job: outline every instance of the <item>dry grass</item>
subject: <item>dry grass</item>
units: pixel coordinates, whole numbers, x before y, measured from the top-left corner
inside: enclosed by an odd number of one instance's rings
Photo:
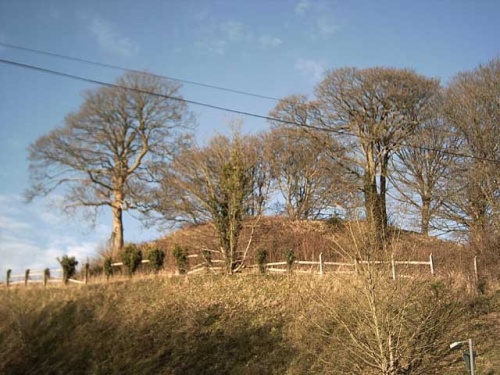
[[[155,244],[167,251],[167,266],[157,275],[149,273],[146,267],[132,278],[116,274],[108,281],[105,277],[93,275],[88,285],[59,285],[0,288],[0,374],[7,374],[290,374],[361,373],[349,368],[349,361],[338,361],[339,355],[349,349],[349,339],[343,337],[338,323],[364,311],[354,274],[327,273],[323,276],[296,274],[269,276],[253,273],[228,276],[206,274],[187,277],[173,275],[174,265],[170,250],[175,245],[186,247],[192,254],[218,246],[213,231],[206,225],[182,229]],[[437,364],[433,371],[423,374],[457,374],[464,368],[458,353],[448,352],[446,343],[452,338],[459,340],[472,337],[477,344],[479,374],[500,374],[500,285],[494,276],[475,281],[472,269],[473,255],[468,248],[411,233],[395,232],[384,253],[372,254],[387,261],[392,256],[399,260],[428,260],[429,252],[434,254],[437,276],[431,279],[428,270],[411,271],[414,278],[390,280],[390,269],[382,269],[381,296],[389,318],[403,306],[412,314],[413,306],[421,311],[440,303],[441,290],[456,299],[460,313],[446,323],[446,330],[437,334],[432,353],[422,361]],[[270,261],[282,261],[286,250],[292,248],[299,260],[316,260],[321,251],[327,261],[363,256],[363,223],[330,225],[324,222],[294,222],[276,218],[265,218],[257,229],[252,249],[266,248],[270,255]],[[414,294],[413,281],[427,301],[420,306]],[[358,319],[358,327],[364,335],[364,325]],[[410,272],[398,265],[398,272]],[[254,264],[254,256],[250,254],[248,261]],[[244,231],[242,243],[249,234]],[[428,299],[425,290],[433,294]]]
[[[231,277],[219,276],[187,277],[146,277],[100,284],[23,288],[0,289],[0,373],[5,374],[202,374],[282,374],[337,373],[331,361],[332,354],[340,350],[335,341],[325,333],[325,327],[331,326],[328,309],[347,294],[348,276],[327,275],[323,277],[302,275],[282,276],[239,275]],[[500,287],[492,286],[487,296],[463,298],[464,312],[475,324],[463,333],[475,337],[481,357],[477,360],[482,373],[494,374],[500,368],[499,331],[494,329],[500,313]],[[461,366],[457,353],[448,353],[443,360],[442,374],[455,374]]]

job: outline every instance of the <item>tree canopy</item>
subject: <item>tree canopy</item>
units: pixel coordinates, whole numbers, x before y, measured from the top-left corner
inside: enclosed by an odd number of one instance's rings
[[[148,190],[156,166],[170,157],[185,139],[189,117],[185,103],[175,98],[179,96],[179,85],[146,73],[127,73],[116,81],[115,85],[85,92],[82,107],[66,117],[64,125],[39,138],[29,148],[31,186],[27,192],[28,199],[45,195],[60,187],[64,195],[64,209],[109,207],[113,214],[112,240],[115,251],[123,248],[123,228],[122,215],[124,210],[140,208],[141,199]]]

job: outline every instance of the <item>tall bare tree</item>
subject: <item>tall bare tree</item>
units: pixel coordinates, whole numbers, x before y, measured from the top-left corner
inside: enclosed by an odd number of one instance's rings
[[[310,101],[303,95],[292,95],[282,99],[270,113],[270,117],[277,120],[271,120],[272,131],[266,135],[267,152],[272,168],[274,181],[284,200],[284,210],[289,217],[300,219],[307,219],[316,218],[327,212],[340,208],[347,214],[351,210],[359,189],[358,182],[360,176],[357,166],[353,165],[346,156],[345,146],[338,142],[335,134],[322,132],[316,128],[318,122],[317,117],[321,115],[318,102]]]
[[[83,103],[79,110],[66,116],[65,125],[39,138],[29,149],[31,187],[25,192],[29,200],[49,193],[60,187],[64,190],[64,208],[92,208],[95,213],[99,207],[110,207],[113,216],[112,239],[114,251],[120,251],[124,245],[122,211],[138,208],[140,199],[148,187],[151,171],[155,169],[156,164],[168,158],[185,136],[188,116],[185,103],[174,98],[179,96],[179,85],[145,73],[127,73],[112,86],[86,92]]]
[[[351,160],[357,164],[362,172],[364,199],[367,219],[371,232],[379,242],[385,234],[387,225],[386,195],[388,186],[389,162],[394,153],[404,141],[428,115],[427,109],[439,87],[438,81],[417,74],[409,70],[389,68],[372,68],[366,69],[345,68],[329,71],[316,90],[316,94],[320,103],[321,114],[314,125],[318,129],[334,133],[342,139],[346,148],[351,148]]]
[[[454,177],[448,182],[452,193],[444,206],[443,212],[446,218],[457,223],[459,227],[467,229],[472,236],[478,239],[489,233],[497,233],[500,229],[500,81],[500,59],[498,58],[485,65],[481,65],[473,71],[461,73],[454,77],[446,91],[445,113],[461,141],[461,150],[462,157],[456,160]]]
[[[270,164],[274,183],[281,195],[283,201],[281,210],[290,218],[299,220],[308,219],[316,219],[330,215],[344,205],[348,196],[347,185],[342,184],[343,176],[339,167],[330,156],[331,151],[338,152],[339,146],[330,135],[316,137],[311,134],[314,130],[306,132],[296,127],[285,127],[271,130],[266,136],[266,154]],[[317,138],[322,139],[319,143]]]
[[[457,137],[441,114],[442,101],[438,100],[435,104],[435,115],[419,125],[412,136],[405,140],[403,145],[396,152],[397,157],[393,159],[391,164],[394,172],[391,176],[392,185],[396,188],[399,194],[398,200],[409,204],[419,212],[421,234],[428,235],[432,219],[436,217],[446,198],[446,179],[453,169],[452,165],[456,157],[458,142]]]
[[[164,169],[161,187],[157,193],[157,210],[167,220],[176,222],[199,223],[208,223],[213,227],[218,239],[219,247],[216,251],[225,262],[227,274],[231,274],[238,271],[242,266],[251,243],[252,235],[246,246],[240,246],[240,234],[247,218],[251,218],[250,226],[254,225],[258,220],[263,210],[255,209],[255,173],[256,163],[255,152],[250,147],[249,139],[241,136],[237,132],[232,139],[224,136],[218,136],[212,139],[206,147],[202,148],[193,146],[186,149],[176,157],[174,161]],[[259,192],[261,199],[265,200],[265,190]]]
[[[255,135],[248,135],[244,137],[245,153],[247,155],[250,175],[250,179],[252,183],[252,188],[253,192],[248,214],[251,216],[259,217],[264,214],[264,213],[268,207],[268,203],[272,180],[272,166],[270,161],[267,156],[266,143],[266,133],[262,133]]]

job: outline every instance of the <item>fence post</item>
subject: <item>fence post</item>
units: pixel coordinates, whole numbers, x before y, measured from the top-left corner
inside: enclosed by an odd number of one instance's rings
[[[43,278],[43,282],[44,286],[46,286],[49,278],[50,278],[50,269],[48,268],[47,267],[44,271]]]
[[[435,275],[435,271],[433,258],[433,254],[431,253],[429,257],[430,271],[432,276],[434,276]]]
[[[319,274],[322,276],[324,274],[323,267],[323,259],[322,252],[320,252],[319,257]]]
[[[7,271],[6,278],[6,286],[9,287],[10,283],[10,276],[12,271],[10,270],[12,269],[8,269]]]
[[[392,273],[392,279],[395,280],[396,280],[396,265],[394,259],[394,255],[391,255],[391,259]]]
[[[89,269],[89,263],[87,262],[85,263],[84,278],[84,283],[86,284],[88,283]]]
[[[473,261],[474,263],[474,270],[475,280],[477,281],[479,279],[478,272],[478,263],[477,256],[475,256]]]
[[[29,278],[30,270],[31,269],[26,269],[25,274],[25,287],[27,287]]]

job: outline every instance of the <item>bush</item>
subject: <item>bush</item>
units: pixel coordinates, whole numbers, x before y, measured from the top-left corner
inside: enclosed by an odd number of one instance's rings
[[[129,275],[131,276],[135,273],[142,261],[142,253],[140,249],[134,244],[126,245],[122,254],[122,260],[123,264],[127,269]]]
[[[73,277],[76,273],[76,266],[78,265],[78,261],[74,257],[70,257],[67,255],[65,255],[61,258],[57,258],[57,259],[61,266],[63,270],[63,281],[66,285],[68,281],[68,280]]]
[[[148,257],[151,266],[155,272],[156,273],[161,269],[164,263],[165,257],[165,252],[159,249],[154,249],[149,252]]]
[[[188,268],[188,260],[187,256],[188,254],[186,249],[178,245],[176,245],[172,251],[174,259],[176,260],[177,268],[178,268],[179,274],[184,274],[187,272]]]
[[[331,227],[334,228],[343,228],[345,225],[345,220],[338,216],[332,216],[326,220],[326,224]]]

